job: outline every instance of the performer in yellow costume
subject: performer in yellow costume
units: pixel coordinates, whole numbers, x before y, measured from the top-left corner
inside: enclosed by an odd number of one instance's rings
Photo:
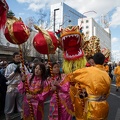
[[[106,72],[109,73],[109,67],[107,63],[105,63],[104,66]]]
[[[82,32],[81,28],[78,27],[80,26],[69,26],[65,28],[60,30],[57,32],[56,33],[59,39],[59,44],[62,46],[60,46],[63,51],[63,59],[64,57],[63,66],[63,70],[65,74],[71,73],[72,72],[78,69],[85,67],[87,61],[86,60],[83,49],[83,38],[84,36]],[[76,97],[77,91],[78,91],[74,86],[74,84],[71,84],[70,87],[70,93],[69,91],[71,98],[72,102],[74,106],[76,120],[80,120],[82,117],[83,110],[82,109],[82,104],[81,99]]]
[[[64,57],[63,65],[63,69],[64,73],[68,74],[69,73],[73,72],[78,69],[80,69],[86,66],[86,59],[87,57],[91,57],[95,53],[100,51],[99,37],[98,39],[96,36],[93,36],[89,39],[91,40],[86,40],[85,37],[82,32],[82,28],[79,28],[79,26],[69,26],[65,28],[60,30],[57,32],[56,33],[59,39],[59,44],[62,46],[60,46],[63,51],[63,59]],[[83,120],[83,111],[84,103],[85,101],[79,97],[77,97],[78,89],[74,86],[76,86],[75,84],[71,82],[70,91],[70,95],[72,100],[73,106],[74,104],[75,116],[76,120]],[[82,91],[82,88],[78,88],[81,89]]]
[[[110,82],[111,84],[110,78],[106,71],[105,70],[103,65],[105,58],[105,56],[101,53],[96,53],[93,58],[96,65],[91,67],[88,67],[80,69],[77,70],[67,76],[66,80],[69,80],[70,82],[74,82],[76,83],[75,87],[79,90],[79,87],[82,87],[82,91],[84,88],[84,92],[82,93],[78,93],[78,94],[76,97],[84,98],[82,99],[85,101],[85,105],[83,107],[83,120],[107,120],[108,113],[109,109],[109,106],[106,100],[110,92]],[[80,120],[82,120],[81,118]]]
[[[117,86],[116,91],[118,91],[118,89],[120,86],[120,62],[119,62],[117,67],[115,68],[114,73],[116,76],[116,88]]]

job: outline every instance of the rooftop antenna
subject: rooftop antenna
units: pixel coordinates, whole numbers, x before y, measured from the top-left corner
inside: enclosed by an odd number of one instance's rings
[[[101,26],[104,28],[109,28],[109,24],[110,26],[109,22],[109,18],[108,13],[106,14],[101,16],[100,18]]]

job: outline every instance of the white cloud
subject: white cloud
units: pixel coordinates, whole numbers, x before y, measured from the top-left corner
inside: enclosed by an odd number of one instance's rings
[[[19,16],[21,16],[25,14],[26,13],[19,13]]]
[[[42,0],[16,0],[20,3],[27,3],[28,5],[28,9],[34,11],[38,11],[40,9],[45,7],[46,6],[50,7],[50,5],[54,3],[54,2],[52,2],[48,0],[40,1]],[[56,3],[57,2],[55,2],[55,3]]]
[[[112,40],[111,44],[112,48],[112,51],[119,51],[120,53],[120,38],[113,37]]]
[[[85,13],[86,16],[91,17],[99,17],[104,14],[108,13],[110,11],[114,8],[118,6],[119,4],[120,6],[120,0],[80,0],[82,1],[78,0],[80,1],[76,0],[64,0],[65,3],[75,9],[81,13]],[[28,3],[28,8],[34,11],[37,10],[38,10],[46,5],[50,7],[51,3],[52,4],[58,3],[58,0],[42,0],[44,1],[38,0],[17,0],[18,2],[23,3]],[[87,12],[89,11],[96,11],[94,12]],[[61,2],[63,0],[59,1]],[[94,13],[96,12],[97,14]]]
[[[112,43],[115,43],[119,41],[119,38],[113,37],[112,39]]]
[[[40,0],[16,0],[20,3],[40,3]]]
[[[119,50],[113,50],[112,52],[113,54],[118,53],[120,52]]]
[[[111,18],[112,18],[111,23],[111,25],[109,25],[115,27],[119,25],[120,27],[120,7],[117,7],[115,12],[113,14]]]
[[[28,8],[29,9],[33,10],[34,11],[38,11],[39,9],[44,7],[44,4],[41,4],[31,3]]]
[[[98,15],[102,14],[101,15],[106,13],[110,11],[112,8],[116,6],[117,2],[118,1],[120,4],[120,1],[118,0],[111,0],[112,1],[106,0],[93,0],[89,1],[91,0],[86,0],[77,2],[77,0],[76,1],[76,2],[72,0],[68,0],[66,3],[73,7],[74,8],[75,8],[80,12],[84,13],[84,12],[92,10],[96,11]]]

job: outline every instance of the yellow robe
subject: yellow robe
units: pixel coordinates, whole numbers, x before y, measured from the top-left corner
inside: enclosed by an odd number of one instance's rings
[[[109,72],[109,66],[107,65],[105,66],[104,67],[106,72]]]
[[[78,87],[80,86],[85,89],[88,95],[89,96],[83,99],[85,105],[83,108],[82,105],[78,106],[79,109],[83,109],[82,111],[81,111],[77,111],[82,113],[83,112],[83,116],[78,116],[80,117],[76,119],[79,120],[107,120],[108,113],[109,109],[109,106],[106,100],[110,92],[110,87],[111,81],[109,76],[105,70],[104,67],[105,66],[97,65],[94,67],[90,67],[79,69],[69,75],[68,76],[69,81],[76,82],[76,88],[80,88]],[[76,96],[79,100],[79,95],[77,95]],[[84,112],[83,111],[84,110]]]
[[[120,87],[120,66],[117,66],[114,71],[114,73],[116,76],[116,86],[119,87]]]

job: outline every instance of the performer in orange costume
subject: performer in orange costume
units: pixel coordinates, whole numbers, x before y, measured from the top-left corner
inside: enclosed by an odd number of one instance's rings
[[[120,62],[119,62],[117,67],[115,68],[114,73],[116,76],[116,91],[118,91],[118,89],[120,86]]]
[[[88,58],[94,55],[94,53],[99,52],[100,50],[100,45],[99,41],[101,40],[95,36],[93,36],[89,39],[91,40],[86,40],[84,34],[82,32],[82,28],[80,28],[77,26],[69,26],[60,31],[56,32],[59,38],[63,52],[64,61],[63,62],[63,70],[65,73],[69,73],[73,72],[78,69],[82,68],[86,66],[86,58]],[[79,92],[77,88],[75,86],[77,85],[73,83],[75,82],[70,82],[71,84],[70,91],[70,95],[72,100],[73,106],[74,104],[75,116],[76,120],[83,120],[83,113],[84,103],[85,101],[79,97],[77,97],[78,92]],[[79,86],[79,91],[80,89],[82,93],[85,90],[82,90],[82,86]],[[65,79],[64,83],[66,81]]]
[[[82,94],[83,98],[85,102],[83,118],[83,120],[107,120],[108,113],[109,109],[109,106],[106,100],[110,92],[110,78],[109,76],[104,69],[103,62],[104,64],[105,56],[101,53],[96,53],[93,58],[96,65],[91,67],[87,67],[85,68],[79,69],[67,76],[69,77],[65,78],[70,80],[68,81],[75,82],[76,84],[75,88],[79,89],[79,86],[82,86],[82,90],[83,88],[86,94]],[[79,92],[77,97],[81,96]]]

